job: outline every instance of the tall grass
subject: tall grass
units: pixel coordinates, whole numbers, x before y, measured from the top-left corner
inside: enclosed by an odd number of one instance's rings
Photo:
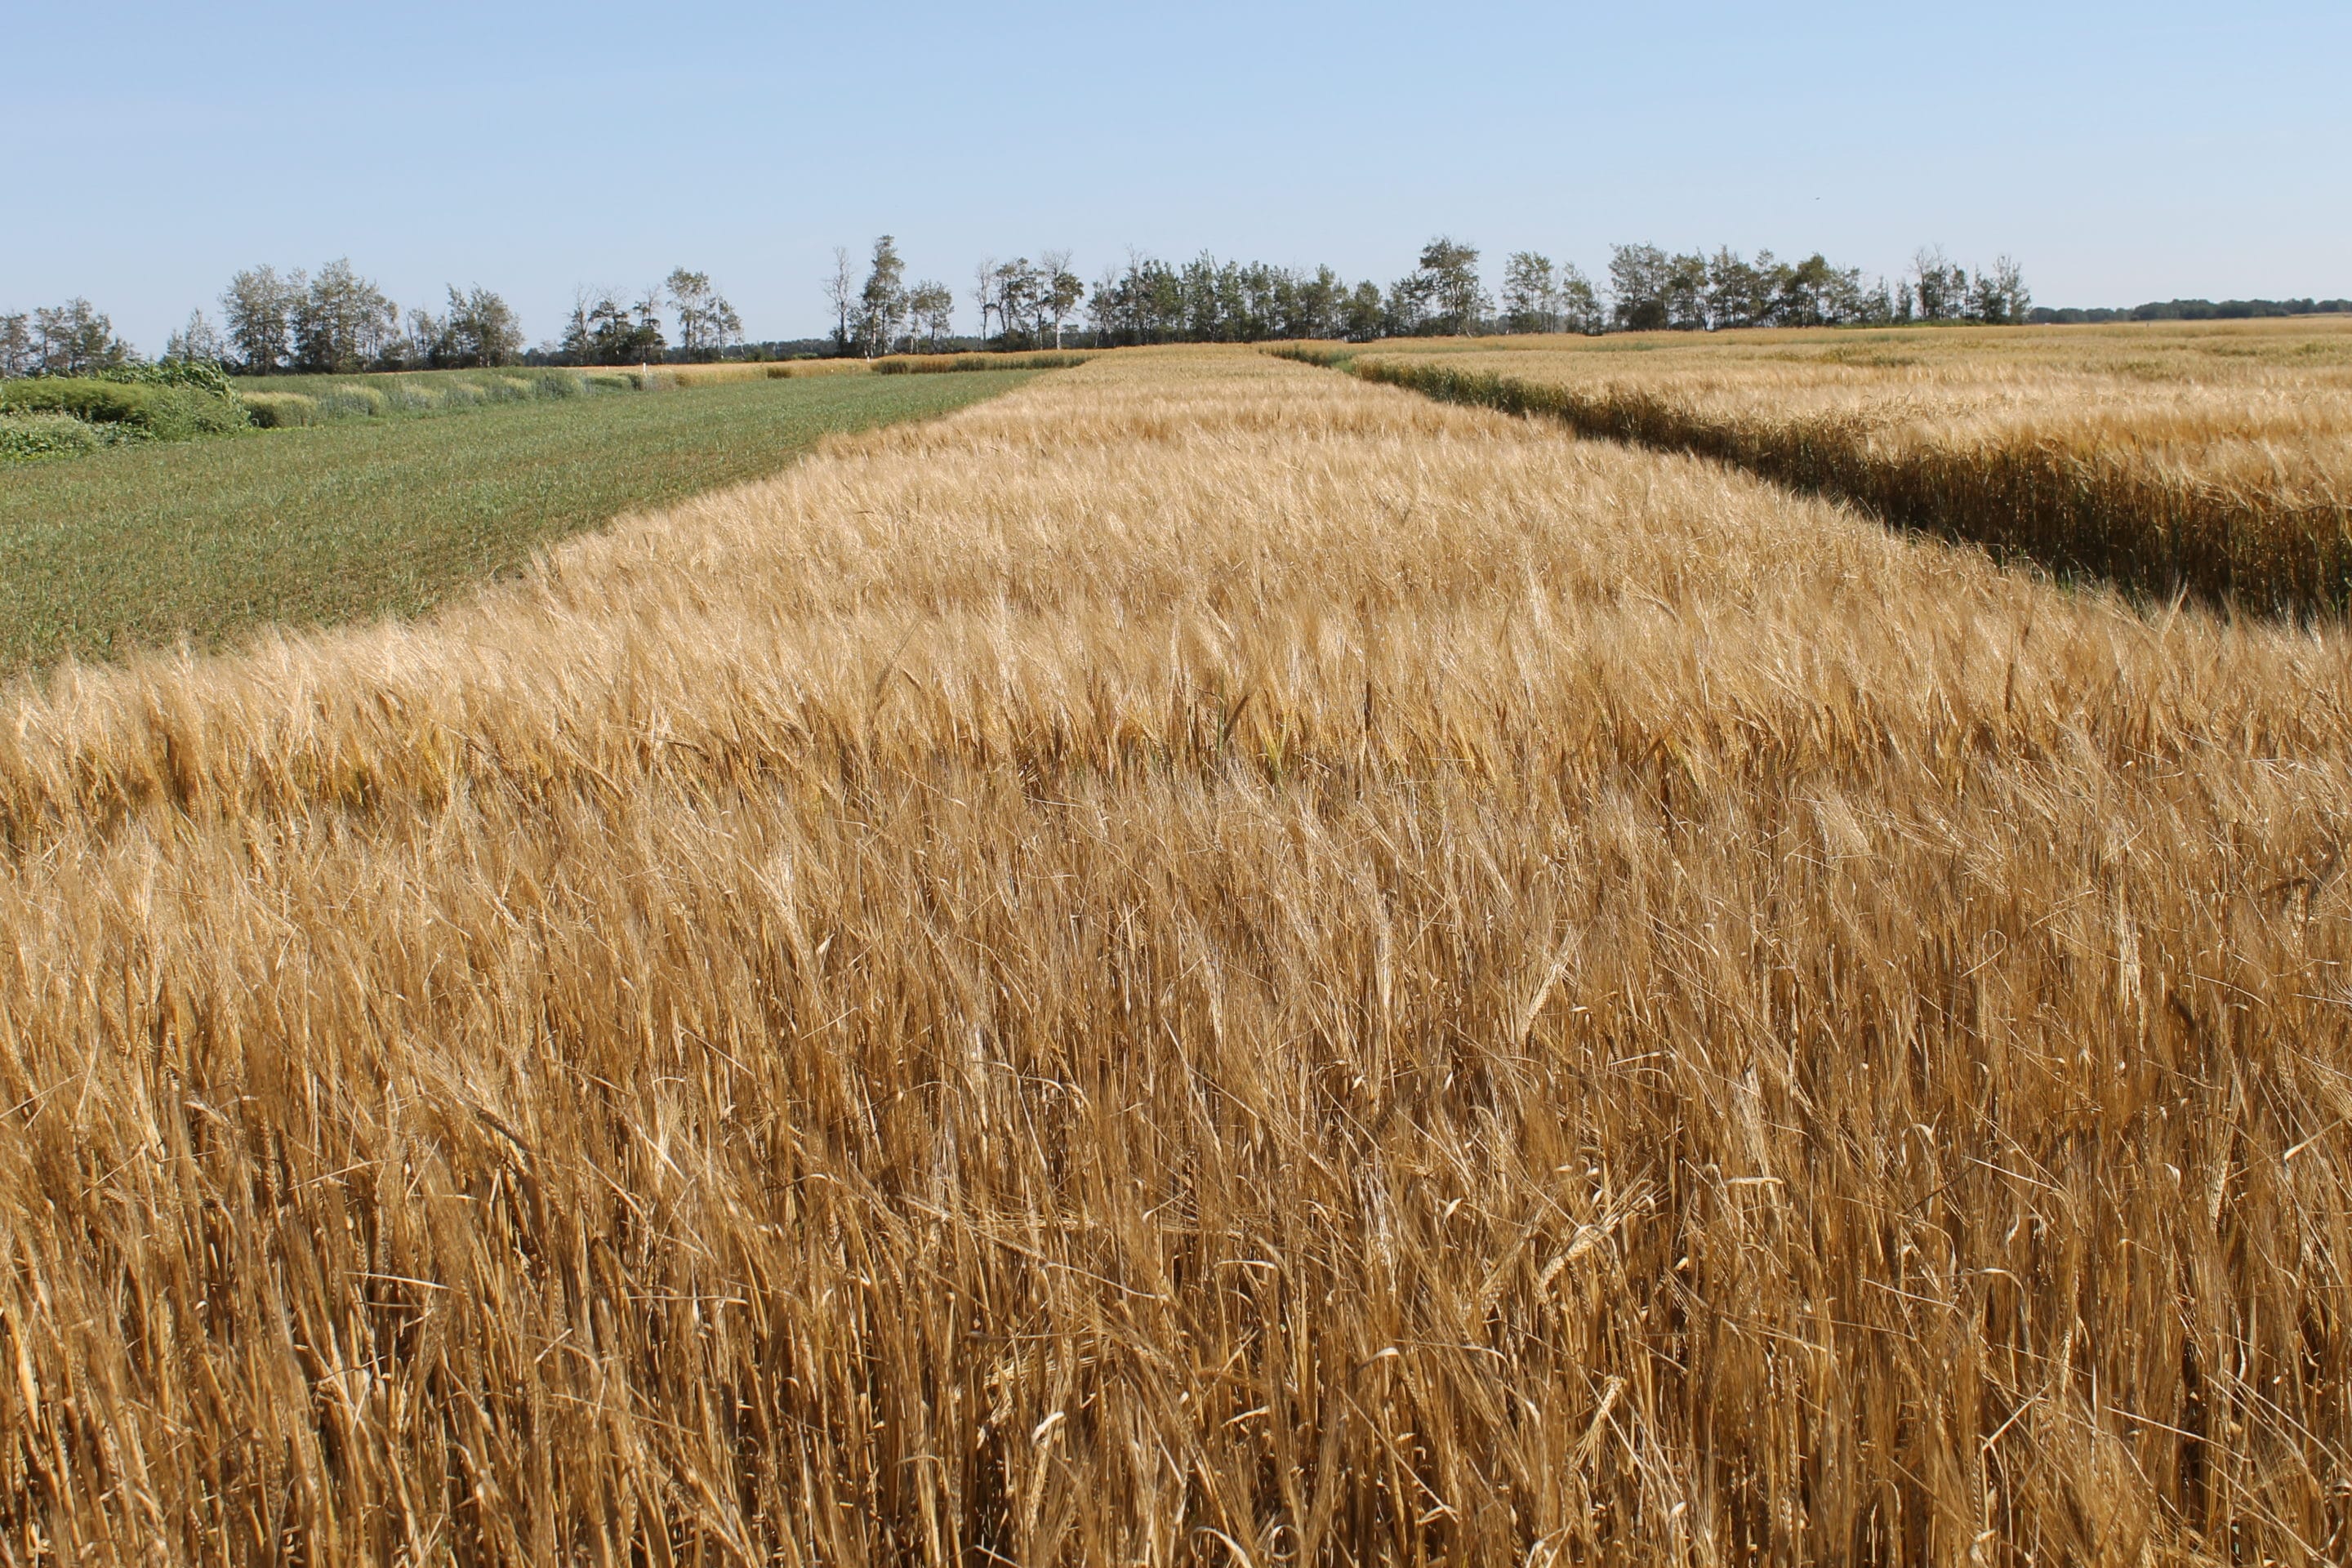
[[[944,421],[844,439],[789,475],[572,544],[525,582],[423,625],[286,640],[235,661],[162,660],[17,691],[0,747],[0,1537],[17,1558],[271,1562],[2323,1563],[2351,1551],[2352,964],[2352,647],[2344,636],[2071,596],[1710,465],[1598,443],[1235,352],[1120,354]]]
[[[780,361],[734,361],[656,366],[646,373],[659,385],[692,386],[744,381],[794,379],[864,374],[867,366],[863,360],[842,358]]]
[[[1444,345],[1380,353],[1305,350],[1300,355],[1441,398],[1559,418],[1583,433],[1720,458],[1799,489],[1857,502],[1889,519],[2159,598],[2180,592],[2260,613],[2342,613],[2352,595],[2352,332],[2305,327],[2294,331],[2156,328],[2069,341],[2053,332],[2011,346],[1943,332],[1882,333],[1834,343],[1801,334],[1731,334],[1721,343],[1652,339],[1497,351],[1493,344]]]
[[[598,391],[644,390],[644,379],[635,372],[506,368],[490,370],[390,374],[345,376],[317,375],[273,378],[268,385],[242,393],[256,424],[271,428],[333,424],[353,419],[444,413],[512,403],[570,399]]]

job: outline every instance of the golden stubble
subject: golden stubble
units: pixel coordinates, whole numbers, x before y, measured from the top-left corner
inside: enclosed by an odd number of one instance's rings
[[[161,659],[17,688],[0,742],[0,1552],[96,1560],[1010,1562],[2318,1561],[2347,1548],[2346,1222],[2352,1133],[2342,842],[2352,795],[2345,637],[2071,595],[1696,461],[1641,453],[1237,352],[1116,354],[940,422],[841,439],[793,471],[564,546],[529,578],[425,623],[278,640],[232,660]]]

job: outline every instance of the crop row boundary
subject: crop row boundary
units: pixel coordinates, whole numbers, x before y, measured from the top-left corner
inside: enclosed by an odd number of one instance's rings
[[[2242,612],[2304,618],[2342,615],[2352,603],[2352,505],[2339,500],[2296,505],[2272,504],[2225,487],[2170,479],[2123,459],[2032,436],[1911,452],[1874,450],[1866,424],[1853,416],[1749,421],[1706,416],[1670,398],[1619,385],[1594,392],[1435,363],[1369,357],[1360,350],[1286,346],[1265,352],[1450,402],[1556,419],[1582,435],[1717,459],[1801,492],[1853,503],[1891,524],[1979,545],[2001,560],[2030,560],[2063,581],[2098,580],[2141,599],[2188,598]]]

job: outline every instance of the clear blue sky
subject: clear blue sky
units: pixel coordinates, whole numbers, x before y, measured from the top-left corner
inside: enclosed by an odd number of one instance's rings
[[[437,301],[444,283],[487,284],[515,303],[533,341],[554,333],[578,284],[644,287],[680,263],[712,272],[756,339],[815,334],[825,323],[818,281],[834,247],[895,233],[913,271],[967,289],[973,260],[1067,247],[1088,280],[1131,246],[1179,258],[1201,249],[1391,279],[1441,230],[1501,253],[1532,247],[1600,272],[1612,241],[1809,253],[1891,274],[1929,241],[1968,266],[2014,254],[2042,303],[2091,305],[2184,296],[2352,295],[2352,5],[2345,0],[1964,5],[1227,4],[570,5],[69,5],[0,0],[10,178],[0,251],[0,309],[88,296],[147,351],[242,265],[311,266],[345,254],[404,305]]]

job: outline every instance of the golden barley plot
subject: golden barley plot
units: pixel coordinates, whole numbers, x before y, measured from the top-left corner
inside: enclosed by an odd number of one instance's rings
[[[1238,352],[1113,355],[940,422],[846,439],[788,475],[568,545],[530,580],[418,626],[293,640],[233,662],[153,663],[17,697],[0,747],[0,1538],[14,1559],[370,1562],[2320,1562],[2352,1546],[2346,1293],[2352,1079],[2343,841],[2352,804],[2345,637],[2126,613],[1736,476]]]
[[[1358,372],[1454,399],[1559,416],[1583,431],[1721,458],[1796,487],[1859,501],[1890,520],[1978,542],[2071,574],[2107,580],[2160,598],[2179,592],[2264,612],[2341,612],[2352,598],[2352,329],[2327,321],[2036,330],[1922,328],[1863,333],[1778,331],[1501,340],[1378,347],[1353,360]]]

